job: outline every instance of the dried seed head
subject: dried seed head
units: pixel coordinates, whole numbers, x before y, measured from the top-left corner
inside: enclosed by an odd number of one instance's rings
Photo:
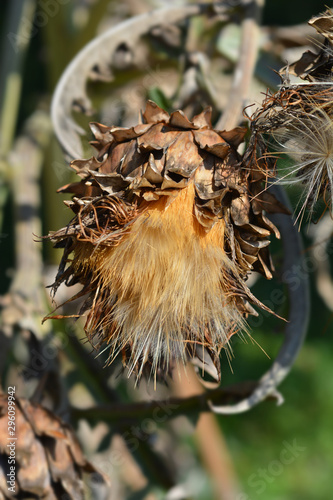
[[[275,198],[267,193],[261,195],[263,174],[243,169],[237,147],[243,140],[246,130],[239,127],[229,132],[213,130],[210,120],[211,110],[207,109],[191,121],[180,110],[169,114],[152,102],[148,102],[143,118],[144,123],[131,128],[109,127],[95,123],[91,127],[96,139],[93,143],[98,152],[97,158],[71,162],[82,181],[64,187],[59,191],[75,193],[73,201],[68,204],[76,215],[69,225],[49,236],[56,245],[65,248],[54,287],[55,291],[62,281],[69,285],[79,281],[83,286],[82,294],[88,295],[80,312],[87,315],[85,330],[91,343],[97,347],[106,342],[111,361],[121,351],[124,364],[139,377],[145,371],[164,376],[175,364],[197,356],[205,365],[205,359],[213,361],[219,379],[219,352],[228,345],[230,337],[245,326],[244,319],[247,314],[255,312],[248,302],[260,305],[244,283],[249,271],[257,270],[270,279],[272,267],[267,247],[270,233],[278,231],[263,213],[282,210]]]
[[[279,91],[272,95],[267,95],[261,107],[252,117],[252,135],[249,147],[246,153],[246,165],[253,169],[255,165],[269,176],[278,176],[278,182],[292,184],[296,183],[302,185],[303,195],[298,206],[299,216],[302,220],[307,207],[311,218],[316,201],[320,198],[324,199],[332,214],[333,206],[333,104],[333,85],[332,78],[333,56],[332,36],[333,20],[332,14],[329,10],[322,15],[314,18],[308,23],[324,36],[324,42],[320,47],[319,53],[305,52],[299,61],[281,70],[284,82]],[[310,82],[302,84],[290,84],[289,78],[290,73]],[[281,161],[276,167],[275,160],[285,156],[289,158],[286,168]]]
[[[323,198],[331,212],[333,207],[333,109],[332,105],[333,91],[333,85],[321,83],[311,84],[282,86],[276,94],[267,97],[262,106],[253,116],[252,125],[253,134],[251,144],[247,156],[247,165],[251,163],[253,169],[256,163],[259,169],[265,170],[267,175],[277,176],[278,182],[285,184],[300,184],[303,189],[303,195],[298,205],[298,217],[303,217],[307,207],[311,216],[317,199]],[[275,164],[276,158],[282,159],[287,156],[289,160]]]

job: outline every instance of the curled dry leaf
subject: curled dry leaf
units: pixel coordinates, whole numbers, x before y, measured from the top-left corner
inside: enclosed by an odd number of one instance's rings
[[[87,94],[86,86],[89,78],[104,80],[113,80],[112,71],[125,63],[128,57],[134,64],[142,59],[137,50],[144,35],[160,36],[161,32],[174,44],[179,37],[177,24],[192,16],[205,15],[213,15],[225,21],[227,15],[234,10],[234,5],[209,3],[193,3],[186,5],[169,5],[163,8],[147,12],[129,19],[111,28],[94,39],[81,50],[65,70],[58,84],[52,100],[51,111],[55,132],[68,158],[72,159],[82,155],[82,147],[80,137],[85,132],[74,119],[72,115],[73,108],[88,114],[92,112],[92,104]],[[119,52],[125,51],[123,57],[119,57]]]
[[[308,23],[311,27],[315,28],[317,32],[324,37],[324,42],[320,44],[318,53],[315,53],[309,50],[303,53],[302,57],[294,63],[283,68],[280,72],[284,77],[288,77],[288,73],[294,75],[311,82],[327,81],[332,79],[333,51],[332,52],[333,32],[333,16],[331,10],[329,9],[320,15],[312,18]]]
[[[84,500],[83,474],[93,475],[95,480],[109,482],[84,456],[73,432],[70,427],[48,410],[23,398],[15,398],[15,435],[12,441],[8,435],[8,410],[13,408],[8,402],[8,396],[0,392],[0,462],[2,466],[0,470],[0,493],[5,499],[10,498],[24,499],[29,498],[48,500],[54,500],[65,497],[72,500]],[[11,465],[15,470],[15,480],[10,482]],[[13,447],[8,446],[11,442],[15,443]]]
[[[265,308],[251,293],[245,283],[248,273],[253,270],[259,271],[267,278],[272,278],[272,264],[268,250],[270,233],[280,234],[264,213],[283,209],[272,195],[261,195],[264,176],[258,169],[244,169],[237,147],[244,137],[246,129],[238,128],[227,132],[213,129],[210,118],[211,110],[207,109],[190,120],[179,110],[169,114],[150,101],[143,114],[144,122],[131,128],[109,127],[95,123],[91,127],[96,139],[93,143],[98,152],[96,158],[73,161],[71,165],[81,178],[80,182],[63,187],[59,191],[76,193],[73,200],[67,203],[75,214],[68,226],[49,235],[56,246],[64,248],[64,253],[54,285],[54,292],[62,282],[68,285],[79,282],[83,285],[81,295],[87,296],[79,314],[86,315],[85,331],[92,344],[97,347],[106,342],[110,350],[109,363],[121,351],[126,367],[140,377],[144,370],[163,377],[178,363],[199,356],[203,366],[205,357],[211,358],[219,375],[219,354],[222,348],[227,348],[231,335],[246,327],[244,320],[248,314],[256,314],[250,303]]]

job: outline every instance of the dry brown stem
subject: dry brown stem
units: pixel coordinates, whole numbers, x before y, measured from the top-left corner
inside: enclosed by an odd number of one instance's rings
[[[264,0],[248,0],[244,2],[244,18],[241,25],[242,29],[242,36],[239,54],[239,60],[234,73],[234,78],[229,96],[228,103],[221,117],[216,125],[216,129],[229,130],[238,125],[241,118],[243,109],[246,104],[246,100],[248,97],[249,87],[252,79],[257,58],[258,45],[259,39],[259,28],[261,13],[264,4]]]

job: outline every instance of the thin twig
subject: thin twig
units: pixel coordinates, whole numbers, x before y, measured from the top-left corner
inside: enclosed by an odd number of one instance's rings
[[[257,58],[257,54],[259,45],[259,27],[262,9],[264,4],[264,0],[247,0],[243,3],[244,11],[244,18],[241,25],[242,29],[242,36],[239,54],[239,60],[234,72],[234,77],[231,89],[229,94],[228,103],[222,115],[216,124],[216,128],[222,130],[230,130],[239,124],[248,94],[249,88],[253,75]]]
[[[226,388],[220,388],[213,391],[208,391],[204,393],[186,398],[171,398],[164,400],[154,400],[145,402],[133,403],[118,403],[106,405],[102,405],[85,409],[71,408],[71,414],[73,419],[85,418],[89,420],[103,420],[117,424],[118,426],[127,425],[138,420],[149,417],[157,419],[162,418],[163,412],[163,421],[181,415],[197,414],[197,413],[211,411],[209,400],[216,403],[222,401],[226,402],[237,401],[252,393],[255,386],[257,386],[257,382],[248,382],[246,383],[237,385]]]

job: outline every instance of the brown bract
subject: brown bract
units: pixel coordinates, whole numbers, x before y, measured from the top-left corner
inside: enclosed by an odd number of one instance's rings
[[[251,139],[244,158],[244,165],[251,169],[255,165],[267,176],[277,176],[281,183],[298,183],[302,188],[303,193],[298,205],[298,217],[302,220],[306,208],[311,218],[317,199],[323,199],[332,214],[333,202],[333,105],[333,87],[332,78],[333,56],[333,13],[329,10],[323,14],[314,18],[309,22],[324,38],[317,54],[310,51],[305,52],[300,59],[293,64],[282,69],[280,73],[283,78],[283,83],[278,91],[273,94],[267,93],[262,105],[251,117]],[[276,158],[289,156],[287,166],[276,166]],[[290,73],[307,81],[303,83],[290,83]]]
[[[256,149],[258,149],[254,162],[261,171],[265,171],[266,175],[270,176],[276,175],[275,165],[275,161],[268,161],[268,158],[274,158],[274,152],[270,156],[266,146],[267,140],[277,129],[302,128],[302,123],[311,120],[312,115],[321,112],[326,113],[331,119],[332,115],[332,103],[333,87],[332,83],[328,82],[326,84],[313,82],[308,84],[287,84],[281,85],[280,89],[274,94],[267,92],[260,108],[255,111],[251,117],[251,136],[248,148],[244,156],[244,164],[248,165],[249,159]],[[308,125],[304,123],[304,130]]]
[[[14,498],[19,499],[36,498],[46,500],[55,500],[61,498],[66,498],[76,500],[84,498],[83,473],[96,475],[97,480],[106,481],[103,475],[90,463],[84,457],[72,430],[63,422],[48,410],[23,398],[16,398],[14,406],[8,405],[8,396],[0,392],[0,459],[2,467],[0,469],[0,490],[1,498]],[[8,409],[13,415],[13,407],[15,411],[14,427],[9,426]],[[7,483],[11,470],[15,470],[15,479],[14,484]],[[15,435],[10,437],[8,431],[15,429]],[[9,491],[9,486],[13,488]]]
[[[182,111],[176,111],[169,115],[150,100],[143,115],[144,123],[131,128],[107,127],[98,123],[92,123],[91,128],[97,140],[91,143],[98,151],[97,158],[93,157],[89,160],[74,160],[71,165],[82,179],[81,183],[75,183],[61,188],[59,192],[74,192],[78,197],[95,196],[102,193],[131,201],[137,198],[149,201],[157,200],[162,196],[176,196],[179,189],[185,188],[193,181],[196,189],[195,206],[195,215],[204,228],[210,229],[214,223],[215,216],[219,214],[222,199],[232,189],[239,190],[242,181],[234,170],[239,160],[236,150],[239,144],[243,141],[246,129],[239,127],[230,132],[212,130],[211,111],[208,107],[204,112],[189,121]]]
[[[278,231],[264,213],[281,212],[281,207],[272,195],[263,192],[264,174],[257,169],[244,168],[237,148],[244,138],[247,129],[238,127],[230,131],[214,130],[211,123],[211,108],[206,109],[190,121],[181,110],[169,114],[149,100],[142,116],[144,122],[131,128],[109,127],[94,122],[91,127],[96,139],[92,144],[99,152],[96,157],[71,163],[82,181],[62,187],[59,191],[74,193],[73,200],[67,203],[76,215],[68,226],[50,235],[56,246],[66,248],[54,286],[55,291],[62,281],[69,285],[78,282],[84,286],[81,294],[87,296],[79,314],[87,314],[85,329],[89,340],[98,347],[105,341],[110,345],[110,363],[121,350],[125,365],[139,376],[146,368],[156,374],[169,372],[176,363],[200,355],[204,367],[202,352],[214,363],[219,378],[219,352],[227,346],[232,335],[244,326],[244,317],[255,312],[248,302],[260,305],[244,283],[248,273],[255,269],[268,278],[272,278],[272,265],[267,247],[271,232],[279,237]]]
[[[333,51],[332,52],[333,32],[333,16],[331,11],[329,8],[326,12],[318,16],[312,18],[308,23],[311,26],[316,29],[316,31],[324,37],[324,41],[317,54],[309,50],[303,53],[301,58],[297,61],[281,71],[282,74],[289,73],[312,82],[317,81],[327,81],[332,79]]]

